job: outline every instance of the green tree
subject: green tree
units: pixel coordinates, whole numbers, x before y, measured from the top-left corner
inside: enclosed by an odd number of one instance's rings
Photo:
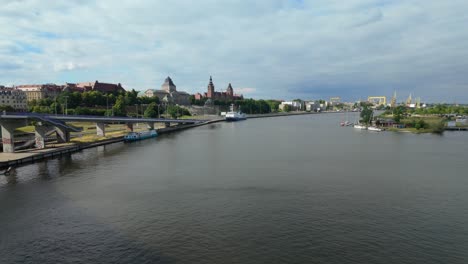
[[[126,104],[129,105],[134,105],[138,103],[138,92],[133,89],[131,91],[127,91],[125,94]]]
[[[405,112],[405,107],[403,106],[397,106],[393,111],[393,118],[396,123],[400,123],[403,116]]]
[[[283,110],[283,112],[290,112],[292,108],[290,105],[284,105]]]
[[[114,116],[126,116],[126,104],[125,99],[123,95],[119,95],[116,101],[114,107],[113,105],[112,109],[114,113]]]
[[[157,104],[153,102],[154,103],[150,103],[144,112],[144,117],[149,118],[154,118],[158,116],[157,108]]]
[[[155,104],[159,104],[160,102],[159,97],[155,96],[151,97],[143,96],[142,97],[138,97],[138,104],[150,104],[154,102]]]
[[[166,112],[168,114],[173,118],[177,118],[184,115],[191,115],[189,111],[187,109],[177,106],[171,105],[167,107]]]
[[[50,106],[51,111],[54,113],[58,114],[62,114],[63,112],[62,113],[63,108],[61,104],[57,101],[58,102],[53,102]]]
[[[373,111],[371,108],[366,105],[364,105],[360,115],[362,122],[367,125],[371,123],[372,119]]]
[[[4,112],[2,111],[9,112],[15,112],[15,109],[12,107],[8,105],[0,105],[0,112]]]
[[[266,102],[268,103],[270,107],[270,111],[273,112],[278,112],[279,108],[279,106],[281,103],[281,102],[273,100],[267,100]]]
[[[427,124],[423,119],[419,119],[415,121],[414,126],[417,130],[427,128]]]
[[[33,107],[32,106],[31,112],[38,113],[48,113],[48,114],[52,113],[49,106],[42,106],[38,105]]]
[[[177,106],[172,106],[172,105],[167,107],[167,112],[166,110],[167,114],[168,114],[173,118],[177,118],[179,115],[178,110],[179,110]]]

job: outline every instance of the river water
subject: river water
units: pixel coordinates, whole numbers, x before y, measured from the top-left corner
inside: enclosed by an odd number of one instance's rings
[[[468,132],[447,132],[442,135],[359,131],[349,127],[339,127],[340,114],[314,115],[255,119],[234,123],[218,123],[130,144],[120,143],[87,150],[67,156],[18,168],[8,177],[0,176],[0,263],[338,263],[468,263]]]

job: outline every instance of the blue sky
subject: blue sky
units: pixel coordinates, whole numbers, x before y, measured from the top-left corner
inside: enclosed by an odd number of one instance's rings
[[[179,89],[192,93],[205,91],[211,74],[217,90],[224,90],[231,82],[235,91],[244,93],[245,97],[287,99],[297,98],[314,99],[341,96],[345,101],[363,99],[370,95],[392,95],[395,89],[400,100],[404,100],[410,93],[426,102],[468,103],[468,32],[463,25],[468,25],[468,1],[456,0],[445,1],[435,0],[272,0],[243,1],[187,0],[160,1],[154,0],[89,1],[85,0],[65,0],[59,1],[24,0],[18,1],[0,0],[0,84],[9,85],[32,83],[56,83],[89,81],[120,82],[127,88],[142,90],[159,87],[167,76],[171,76]]]

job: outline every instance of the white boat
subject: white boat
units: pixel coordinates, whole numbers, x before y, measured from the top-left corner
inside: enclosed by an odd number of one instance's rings
[[[369,126],[367,129],[370,131],[374,131],[379,132],[384,131],[380,128],[375,126]]]
[[[246,118],[245,114],[240,112],[241,111],[235,112],[234,110],[234,106],[235,105],[231,104],[230,109],[230,111],[226,113],[225,120],[228,121],[234,121],[245,120]]]
[[[354,126],[352,127],[357,128],[362,130],[366,130],[368,128],[366,126],[359,124],[354,124]]]

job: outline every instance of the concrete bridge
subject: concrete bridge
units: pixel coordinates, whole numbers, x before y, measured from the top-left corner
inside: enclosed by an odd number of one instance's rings
[[[20,127],[27,126],[30,121],[35,121],[35,144],[37,148],[45,148],[45,139],[50,133],[55,131],[59,142],[70,142],[70,132],[79,132],[83,128],[74,127],[65,122],[92,122],[96,123],[96,127],[97,135],[101,136],[105,136],[105,124],[110,123],[125,123],[128,131],[133,131],[133,124],[138,123],[146,123],[149,130],[154,128],[154,123],[164,123],[167,128],[171,123],[182,124],[194,124],[206,121],[207,120],[177,119],[153,118],[112,117],[94,116],[62,115],[56,115],[29,113],[2,113],[0,116],[0,122],[3,147],[3,152],[12,154],[15,150],[14,141],[14,130]]]

